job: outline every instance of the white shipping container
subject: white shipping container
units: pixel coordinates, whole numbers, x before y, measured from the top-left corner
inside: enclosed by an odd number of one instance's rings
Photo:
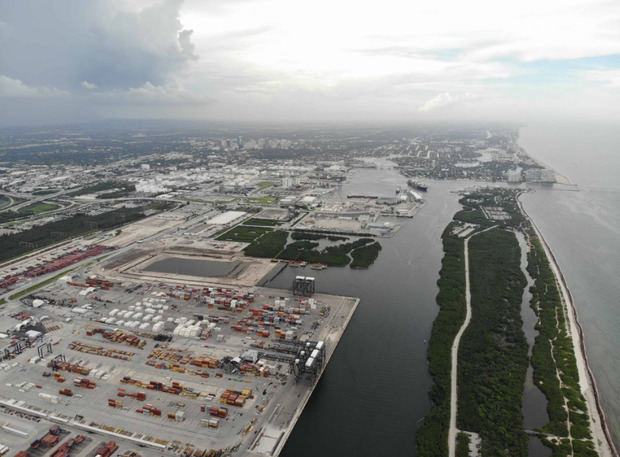
[[[54,404],[57,404],[59,400],[58,396],[45,393],[39,393],[39,397],[44,400]]]

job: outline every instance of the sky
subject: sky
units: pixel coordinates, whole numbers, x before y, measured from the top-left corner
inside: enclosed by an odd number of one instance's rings
[[[525,122],[559,119],[620,122],[620,0],[523,0],[508,2],[485,0],[406,0],[310,0],[0,0],[0,125],[37,125],[116,118],[194,119],[253,122],[411,122],[433,120],[467,120]]]

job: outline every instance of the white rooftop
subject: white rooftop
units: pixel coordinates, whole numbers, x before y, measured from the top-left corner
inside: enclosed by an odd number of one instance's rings
[[[238,218],[245,215],[247,212],[239,211],[230,211],[223,213],[216,216],[207,221],[208,224],[219,225],[223,225],[231,222]]]

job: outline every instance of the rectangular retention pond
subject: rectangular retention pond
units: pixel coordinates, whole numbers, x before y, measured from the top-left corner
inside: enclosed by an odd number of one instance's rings
[[[216,261],[201,259],[195,259],[176,257],[168,258],[156,261],[144,268],[144,271],[150,272],[165,273],[181,275],[205,277],[223,277],[227,276],[243,263],[236,261]]]

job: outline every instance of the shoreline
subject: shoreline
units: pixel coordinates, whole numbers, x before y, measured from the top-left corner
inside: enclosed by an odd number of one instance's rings
[[[578,369],[580,386],[581,391],[585,398],[588,405],[588,413],[593,441],[596,445],[597,451],[601,457],[618,457],[618,452],[610,432],[605,413],[600,401],[600,396],[594,375],[590,367],[585,344],[583,330],[581,326],[571,292],[567,285],[558,263],[550,247],[537,226],[525,210],[518,196],[517,199],[520,210],[530,223],[540,240],[551,268],[558,283],[561,296],[567,308],[567,315],[569,323],[569,328]]]

